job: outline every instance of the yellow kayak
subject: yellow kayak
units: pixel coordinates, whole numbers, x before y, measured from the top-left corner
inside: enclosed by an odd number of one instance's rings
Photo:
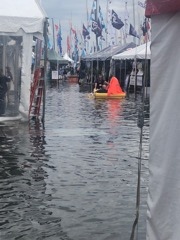
[[[109,98],[107,99],[112,98],[110,99],[115,98],[125,98],[126,97],[126,93],[124,92],[117,94],[112,94],[108,95],[107,93],[100,93],[94,92],[93,94],[95,98]]]

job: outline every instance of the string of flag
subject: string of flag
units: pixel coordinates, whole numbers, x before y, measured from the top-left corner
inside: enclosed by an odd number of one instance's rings
[[[74,60],[78,61],[80,49],[82,51],[81,56],[87,53],[86,47],[93,44],[93,47],[89,47],[92,49],[95,49],[93,39],[93,33],[98,40],[101,46],[105,44],[101,42],[104,41],[106,36],[106,45],[111,43],[108,39],[112,38],[114,39],[118,37],[112,36],[115,32],[119,33],[120,39],[122,35],[126,39],[131,36],[139,39],[143,38],[143,41],[150,41],[151,30],[150,21],[145,18],[145,16],[140,26],[136,30],[137,24],[135,27],[130,20],[128,9],[128,0],[121,0],[121,2],[124,2],[124,11],[118,12],[118,10],[113,7],[113,0],[107,0],[108,6],[109,6],[106,10],[105,15],[103,16],[103,10],[100,4],[97,7],[97,0],[92,0],[92,7],[86,23],[82,23],[82,30],[78,31],[71,27],[70,31],[71,33],[66,36],[66,44],[67,48],[66,50],[68,53],[73,55]],[[62,57],[63,54],[63,47],[62,28],[60,23],[58,24],[54,24],[55,37],[56,39],[54,47]],[[146,5],[144,0],[138,0],[137,7],[143,11],[145,10]],[[53,43],[52,45],[49,40],[48,48],[52,47]],[[112,44],[117,44],[114,40]],[[110,29],[115,29],[113,31]],[[105,17],[106,15],[106,22],[105,19]]]

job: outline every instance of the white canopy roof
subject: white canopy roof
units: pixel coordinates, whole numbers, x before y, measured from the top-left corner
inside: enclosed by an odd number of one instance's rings
[[[41,7],[38,0],[6,0],[1,4],[0,11],[0,32],[9,33],[15,33],[22,29],[27,33],[33,33],[37,32],[42,33],[43,31],[43,26],[44,18],[46,15],[44,11]]]
[[[63,57],[64,59],[72,63],[74,62],[68,55],[66,52]]]
[[[133,59],[135,58],[140,59],[146,59],[144,58],[150,59],[151,57],[150,44],[152,43],[148,42],[147,45],[147,52],[146,49],[146,43],[134,48],[123,52],[119,54],[113,56],[112,59],[118,60]]]

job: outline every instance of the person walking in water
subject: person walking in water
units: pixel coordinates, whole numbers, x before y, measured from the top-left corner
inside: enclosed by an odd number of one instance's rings
[[[10,96],[11,82],[13,82],[13,78],[10,67],[7,66],[6,69],[6,76],[9,80],[7,83],[7,100],[9,104],[10,101]]]

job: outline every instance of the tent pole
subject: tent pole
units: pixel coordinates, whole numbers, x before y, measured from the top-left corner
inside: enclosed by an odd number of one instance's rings
[[[93,90],[93,59],[91,62],[91,93]]]

